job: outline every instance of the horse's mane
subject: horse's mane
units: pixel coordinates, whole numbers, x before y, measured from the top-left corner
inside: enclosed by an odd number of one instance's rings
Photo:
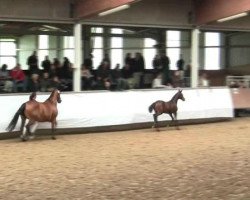
[[[48,99],[51,99],[54,95],[57,90],[58,89],[54,89],[51,93]]]

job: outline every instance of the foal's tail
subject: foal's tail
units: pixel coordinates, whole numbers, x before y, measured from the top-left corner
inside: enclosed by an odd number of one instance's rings
[[[154,108],[155,104],[155,102],[151,104],[148,109],[149,109],[150,114]]]
[[[12,132],[14,129],[18,121],[19,115],[23,115],[24,113],[25,107],[25,103],[23,103],[15,114],[13,118],[10,123],[6,129],[8,132]]]

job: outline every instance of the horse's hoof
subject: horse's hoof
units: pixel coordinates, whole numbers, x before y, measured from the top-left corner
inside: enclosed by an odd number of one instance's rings
[[[24,142],[26,142],[28,139],[26,137],[22,136],[20,136],[21,140]]]
[[[36,137],[33,135],[28,137],[30,138],[28,139],[34,139]]]
[[[54,136],[52,136],[52,140],[56,140],[56,137]]]

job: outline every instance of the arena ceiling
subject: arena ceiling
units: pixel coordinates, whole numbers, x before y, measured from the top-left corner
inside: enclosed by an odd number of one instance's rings
[[[159,27],[189,29],[196,27],[206,30],[237,31],[250,31],[250,14],[240,18],[223,22],[218,22],[219,19],[241,13],[245,12],[248,13],[250,9],[250,0],[176,0],[154,0],[154,6],[159,3],[158,7],[151,7],[153,8],[157,8],[157,14],[152,9],[152,12],[140,13],[144,8],[148,8],[152,4],[152,0],[73,0],[69,0],[71,9],[73,14],[72,18],[60,21],[38,20],[40,19],[19,20],[8,18],[3,20],[0,14],[0,35],[11,35],[18,36],[28,34],[68,35],[73,35],[73,24],[80,21],[82,23],[103,25],[124,26],[128,29],[137,33],[148,33],[149,34],[155,32]],[[174,8],[178,5],[179,9],[184,13],[187,20],[173,25],[169,23],[171,19],[178,21],[178,16],[173,12],[167,15],[163,14],[167,11],[169,5]],[[131,8],[120,12],[103,17],[99,17],[98,14],[100,13],[125,4],[131,5]],[[166,17],[166,24],[164,24],[164,20],[158,24],[152,23],[155,17],[159,22],[161,17]],[[129,23],[124,19],[125,17],[130,19]],[[143,22],[143,13],[145,15],[145,19]],[[186,2],[184,6],[180,2]],[[137,18],[140,14],[142,18]],[[150,22],[146,21],[151,18]],[[140,24],[136,25],[139,20]],[[135,24],[135,26],[131,26],[131,24]]]

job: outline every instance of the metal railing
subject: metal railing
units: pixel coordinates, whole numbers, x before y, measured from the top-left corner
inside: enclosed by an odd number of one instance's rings
[[[229,87],[235,87],[250,88],[250,75],[246,75],[242,76],[227,76],[226,79],[226,85]]]

